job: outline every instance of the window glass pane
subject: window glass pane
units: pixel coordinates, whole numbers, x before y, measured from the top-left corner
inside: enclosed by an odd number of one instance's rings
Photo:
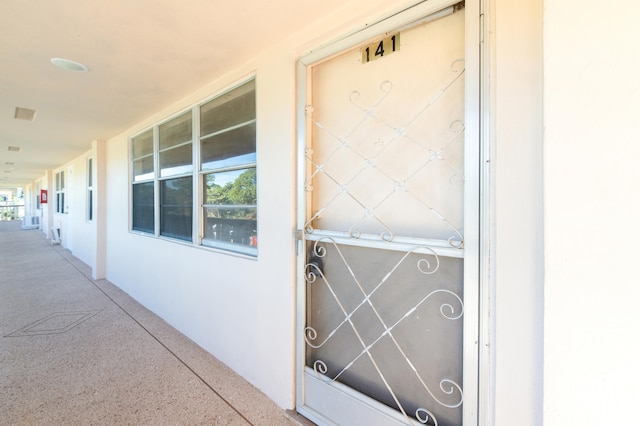
[[[89,158],[88,160],[87,171],[87,177],[88,185],[89,187],[93,186],[93,174],[92,170],[93,168],[93,163],[92,158]]]
[[[154,171],[153,156],[147,156],[133,161],[133,170],[134,182],[146,180],[153,179],[154,175]]]
[[[220,208],[206,207],[204,210],[206,222],[205,222],[204,239],[213,242],[224,242],[246,246],[257,247],[257,208],[251,208],[236,209],[230,208]],[[239,215],[245,217],[244,219],[238,218]]]
[[[57,195],[56,212],[59,213],[64,213],[64,192],[59,192],[55,195]]]
[[[154,182],[148,182],[146,183],[136,184],[132,185],[133,199],[132,227],[134,230],[151,233],[154,233]]]
[[[202,169],[207,170],[245,164],[256,163],[256,125],[253,123],[214,136],[201,141],[201,155]]]
[[[63,191],[64,189],[64,171],[61,171],[55,174],[55,187],[56,191]]]
[[[88,204],[87,209],[87,217],[88,221],[92,221],[93,219],[93,192],[92,190],[88,190],[87,199]]]
[[[191,241],[192,239],[192,214],[193,210],[192,199],[192,176],[161,181],[161,200],[160,213],[161,217],[160,228],[160,234],[166,236]]]
[[[41,186],[40,182],[37,182],[36,187],[36,194],[35,192],[36,198],[36,208],[39,209],[41,208],[40,200],[41,194]]]
[[[205,176],[204,195],[205,204],[204,209],[204,238],[211,241],[216,241],[253,247],[257,247],[257,190],[256,167],[225,172],[209,174]]]
[[[256,167],[216,173],[210,173],[205,176],[205,192],[204,197],[206,205],[255,205],[257,202],[257,186]]]
[[[203,137],[212,133],[252,120],[256,119],[255,92],[255,81],[253,80],[203,105],[200,109],[200,135]]]
[[[159,144],[160,150],[184,143],[192,140],[192,128],[191,111],[190,111],[166,123],[159,126]]]
[[[132,158],[135,159],[147,155],[151,155],[153,152],[153,132],[151,128],[149,130],[138,136],[132,139],[131,147],[132,151]]]
[[[191,143],[186,145],[182,145],[165,151],[160,152],[160,173],[161,177],[173,176],[174,175],[189,173],[193,171],[192,160],[192,147]]]

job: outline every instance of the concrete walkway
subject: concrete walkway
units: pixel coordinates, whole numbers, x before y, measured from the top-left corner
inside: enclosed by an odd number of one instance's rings
[[[305,421],[298,416],[290,415],[220,362],[106,280],[92,280],[90,269],[59,245],[51,246],[40,230],[22,230],[19,221],[0,222],[0,425],[296,425]]]

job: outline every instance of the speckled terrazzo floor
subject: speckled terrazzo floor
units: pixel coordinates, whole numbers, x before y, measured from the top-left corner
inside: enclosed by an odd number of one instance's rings
[[[89,268],[61,246],[51,246],[40,230],[21,230],[20,221],[0,222],[0,425],[287,425],[310,424],[300,417],[286,412],[227,367],[106,280],[92,280]]]

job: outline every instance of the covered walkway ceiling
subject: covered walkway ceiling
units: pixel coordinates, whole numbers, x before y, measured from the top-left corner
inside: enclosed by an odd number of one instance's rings
[[[274,43],[345,6],[347,0],[240,0],[226,1],[202,0],[1,0],[0,5],[0,189],[21,186],[43,175],[44,171],[65,163],[90,149],[92,140],[107,140],[210,82],[228,70],[249,60]],[[89,72],[77,72],[60,69],[51,63],[51,58],[66,58],[86,65]],[[16,108],[24,108],[25,118],[16,118]],[[35,110],[35,117],[30,121],[28,110]]]

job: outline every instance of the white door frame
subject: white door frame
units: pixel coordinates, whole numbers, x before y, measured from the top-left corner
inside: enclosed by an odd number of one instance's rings
[[[488,156],[487,111],[486,88],[488,80],[484,49],[483,42],[486,31],[482,23],[485,5],[483,0],[465,0],[465,140],[479,143],[465,143],[465,158],[478,159],[474,164],[465,163],[465,203],[476,208],[465,208],[464,230],[474,230],[465,234],[465,250],[471,250],[470,256],[465,256],[464,275],[464,301],[478,301],[478,303],[465,303],[463,351],[463,359],[465,400],[477,402],[472,404],[465,403],[463,413],[463,425],[482,425],[491,417],[490,400],[489,308],[488,273],[488,217],[489,207],[485,194],[489,194],[488,169],[485,165]],[[412,24],[438,11],[457,4],[460,0],[427,0],[391,16],[382,17],[377,23],[367,26],[299,58],[297,69],[297,137],[298,198],[297,228],[301,230],[306,220],[305,165],[304,152],[308,135],[306,125],[305,109],[308,92],[308,70],[310,66],[331,56],[363,43],[375,36]],[[304,380],[303,370],[305,362],[302,334],[306,313],[306,300],[304,292],[304,256],[297,256],[297,271],[296,384],[296,405],[299,412],[314,420],[314,413],[305,409]],[[304,232],[298,231],[297,251],[300,255],[304,250]]]

